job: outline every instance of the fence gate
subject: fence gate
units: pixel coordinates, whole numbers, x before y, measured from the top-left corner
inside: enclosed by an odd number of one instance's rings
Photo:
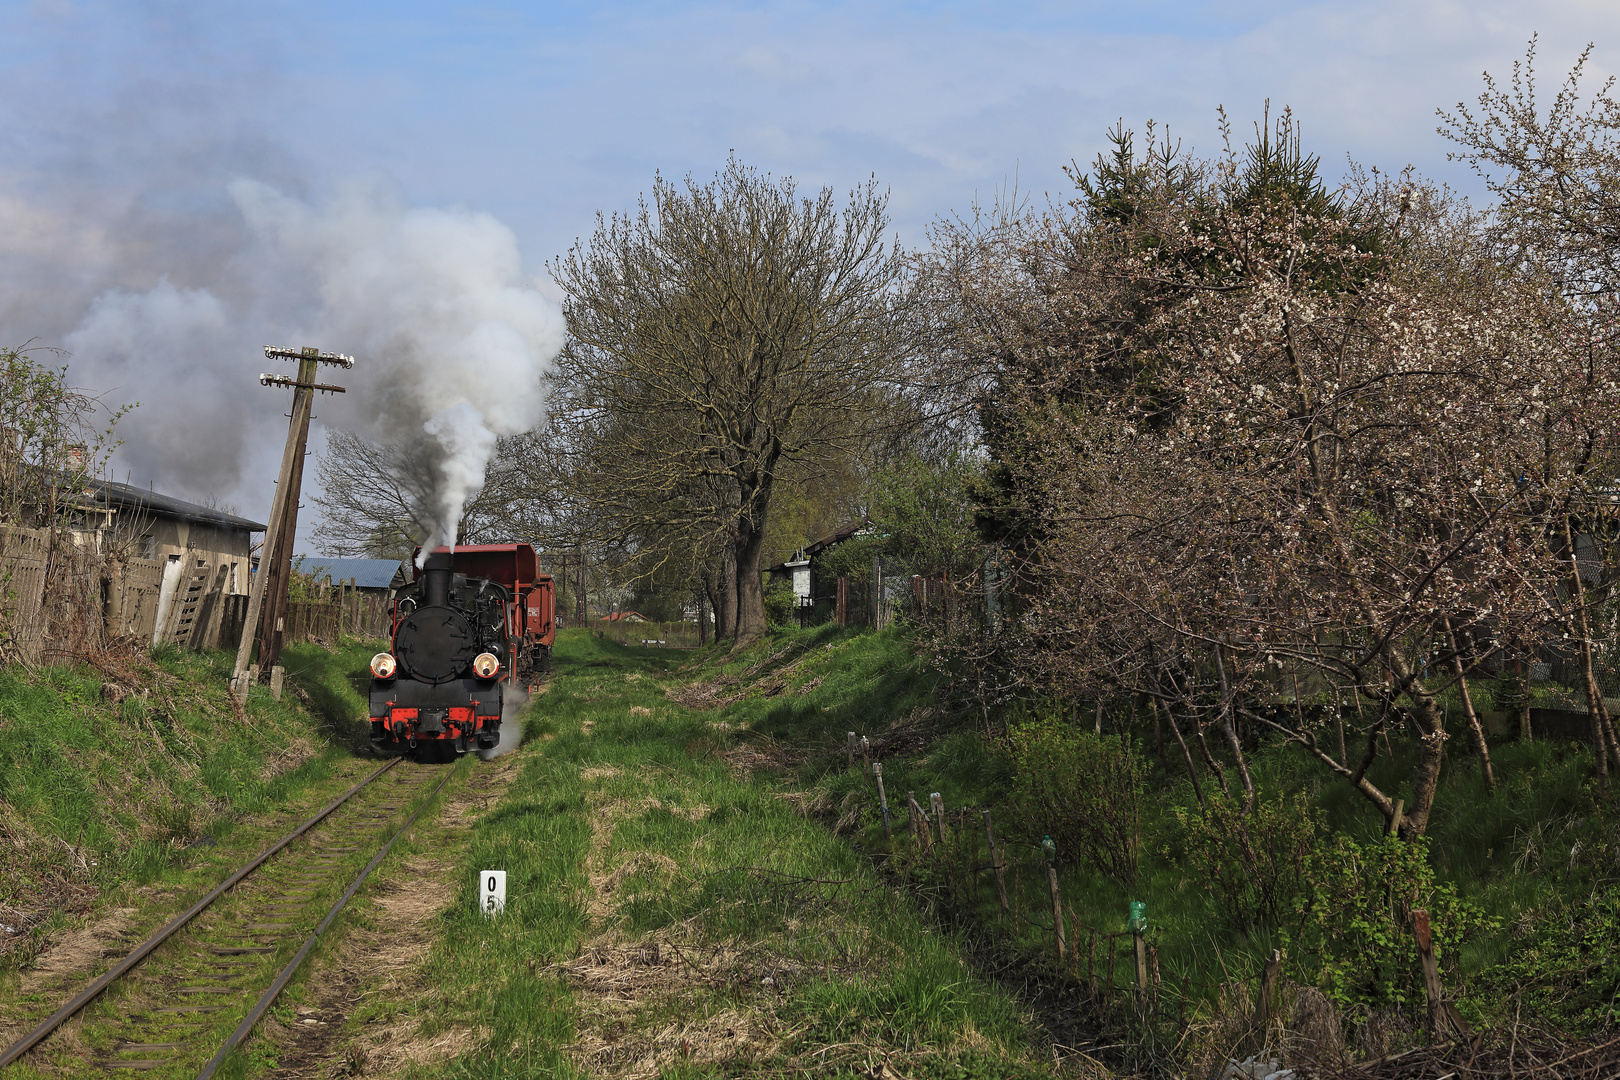
[[[199,617],[207,590],[210,574],[206,559],[195,559],[195,565],[187,576],[176,600],[176,609],[169,632],[165,635],[165,639],[182,647],[194,647],[193,636],[202,620]]]

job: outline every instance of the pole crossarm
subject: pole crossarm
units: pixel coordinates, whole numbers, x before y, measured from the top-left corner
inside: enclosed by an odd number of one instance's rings
[[[304,347],[295,349],[266,345],[263,350],[267,359],[309,360],[350,369],[354,366],[355,358],[344,354],[324,352],[314,347]]]
[[[346,388],[339,386],[314,383],[305,383],[291,377],[266,373],[260,373],[259,378],[261,385],[308,389],[328,393],[346,393]]]

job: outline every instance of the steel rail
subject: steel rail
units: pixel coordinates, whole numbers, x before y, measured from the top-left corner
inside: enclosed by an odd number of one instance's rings
[[[39,1043],[120,977],[138,964],[226,892],[275,855],[331,814],[349,799],[403,759],[396,757],[378,768],[235,873],[184,912],[170,921],[118,963],[0,1055],[0,1068],[4,1068]]]
[[[448,770],[436,787],[418,804],[417,808],[358,875],[270,986],[198,1075],[198,1080],[209,1080],[226,1060],[229,1054],[245,1040],[262,1017],[271,1007],[325,932],[371,873],[383,860],[395,844],[415,822],[455,773]]]

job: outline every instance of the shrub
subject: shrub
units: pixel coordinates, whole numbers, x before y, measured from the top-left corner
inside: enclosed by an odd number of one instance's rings
[[[797,599],[791,583],[781,580],[768,582],[764,590],[764,600],[768,620],[773,624],[785,626],[792,621],[796,607]]]
[[[1140,799],[1144,772],[1141,760],[1124,737],[1097,735],[1051,719],[1013,726],[1009,733],[1014,780],[1009,809],[1038,832],[1052,836],[1061,854],[1071,855],[1127,886],[1135,882],[1140,846]]]
[[[1282,928],[1294,922],[1306,887],[1310,863],[1318,844],[1322,818],[1302,795],[1291,799],[1280,795],[1273,801],[1258,800],[1250,813],[1245,813],[1240,802],[1217,790],[1203,809],[1177,809],[1173,811],[1182,831],[1189,861],[1202,871],[1218,901],[1221,915],[1240,931],[1249,932],[1263,927]]]
[[[1620,1018],[1620,886],[1611,884],[1570,903],[1549,907],[1515,946],[1511,957],[1489,971],[1480,980],[1486,993],[1517,994],[1539,1015],[1568,1030],[1596,1035],[1611,1032]]]
[[[1402,1006],[1420,1000],[1423,995],[1411,916],[1413,909],[1427,908],[1437,958],[1455,949],[1467,932],[1489,924],[1478,907],[1460,900],[1452,886],[1436,880],[1424,838],[1411,843],[1387,836],[1363,844],[1341,834],[1319,848],[1308,863],[1305,895],[1298,907],[1296,958],[1315,967],[1314,980],[1340,1007],[1364,1010],[1386,1005]]]

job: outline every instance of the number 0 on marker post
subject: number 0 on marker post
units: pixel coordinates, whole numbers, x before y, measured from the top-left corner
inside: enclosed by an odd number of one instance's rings
[[[480,873],[479,882],[480,908],[487,917],[492,917],[503,913],[506,897],[506,883],[507,873],[503,870],[485,870]]]

